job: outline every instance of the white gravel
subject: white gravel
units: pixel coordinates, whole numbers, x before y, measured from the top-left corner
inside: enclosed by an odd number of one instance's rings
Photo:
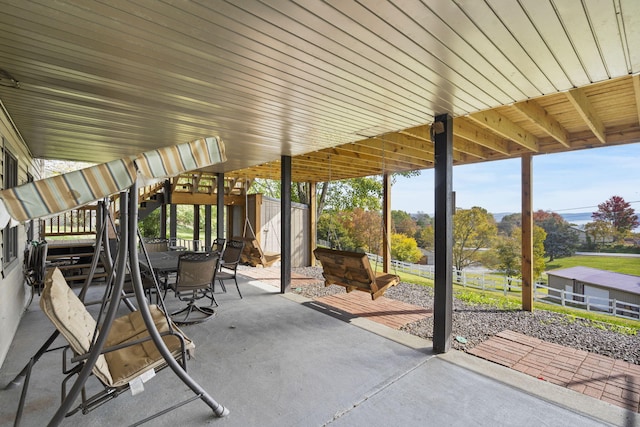
[[[615,327],[605,324],[538,309],[533,312],[518,310],[504,310],[490,306],[466,304],[454,297],[453,308],[453,336],[466,338],[465,344],[453,339],[453,347],[463,351],[468,350],[481,342],[502,331],[507,329],[546,341],[630,362],[636,364],[640,364],[640,337],[636,335],[628,335],[617,332]],[[433,289],[403,282],[385,292],[387,297],[429,309],[433,309]],[[295,292],[310,298],[345,292],[342,287],[319,284],[297,288]],[[414,335],[429,339],[433,338],[433,319],[430,317],[404,326],[402,330]],[[322,278],[322,269],[317,267],[306,267],[293,270],[307,277]]]

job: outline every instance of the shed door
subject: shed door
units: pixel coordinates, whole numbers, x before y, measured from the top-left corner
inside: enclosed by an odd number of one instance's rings
[[[609,291],[601,288],[585,285],[584,288],[584,292],[585,296],[589,298],[588,300],[591,307],[597,309],[599,308],[604,311],[609,311]]]

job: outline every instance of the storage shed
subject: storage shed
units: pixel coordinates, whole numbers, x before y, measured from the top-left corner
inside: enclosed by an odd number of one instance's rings
[[[624,274],[607,271],[586,267],[579,266],[570,268],[551,271],[547,272],[549,287],[578,295],[573,295],[573,300],[583,302],[585,297],[591,297],[592,299],[605,300],[614,299],[618,301],[638,305],[640,305],[640,276]]]

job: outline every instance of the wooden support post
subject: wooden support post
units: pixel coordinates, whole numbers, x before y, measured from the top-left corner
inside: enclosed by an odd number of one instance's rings
[[[225,238],[225,226],[224,217],[225,209],[224,198],[225,194],[224,189],[224,173],[216,173],[217,193],[216,205],[217,209],[216,216],[217,224],[216,222],[217,230],[216,236],[219,238]]]
[[[433,131],[435,168],[435,268],[434,311],[433,349],[435,353],[445,353],[450,349],[451,345],[453,292],[452,279],[453,217],[452,173],[453,159],[453,121],[449,114],[435,116],[435,121],[432,127]]]
[[[388,274],[391,270],[390,236],[391,232],[391,178],[389,174],[385,173],[383,176],[383,235],[382,241],[383,247],[382,251],[383,255],[383,272]]]
[[[529,154],[522,156],[521,167],[521,181],[522,217],[522,242],[521,246],[522,254],[522,309],[526,311],[533,311],[533,289],[534,285],[533,268],[533,229],[532,206],[532,156]]]
[[[291,274],[292,236],[291,229],[292,219],[291,208],[292,206],[291,201],[292,165],[291,156],[281,156],[281,293],[289,292],[291,287]]]
[[[309,251],[309,266],[316,266],[316,261],[315,257],[313,253],[317,246],[317,203],[316,186],[316,182],[309,182]]]

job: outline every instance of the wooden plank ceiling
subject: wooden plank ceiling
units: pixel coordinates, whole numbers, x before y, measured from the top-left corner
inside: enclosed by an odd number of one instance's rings
[[[279,178],[281,155],[292,155],[294,181],[321,181],[433,167],[433,149],[429,133],[435,114],[450,113],[454,118],[454,153],[456,165],[518,157],[526,153],[542,154],[639,141],[640,2],[636,0],[483,0],[421,1],[279,0],[195,1],[121,0],[98,1],[0,0],[0,102],[35,157],[99,163],[203,136],[218,135],[226,142],[228,162],[209,170],[241,178]]]

